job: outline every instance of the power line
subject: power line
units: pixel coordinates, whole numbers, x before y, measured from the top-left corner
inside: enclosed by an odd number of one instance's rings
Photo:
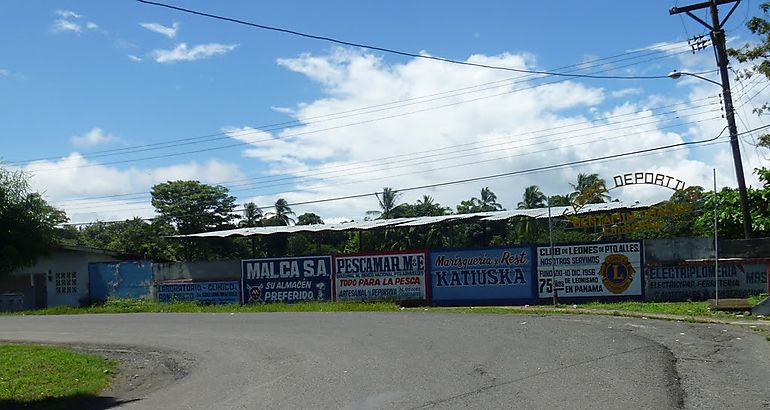
[[[521,73],[568,77],[573,78],[608,79],[631,79],[635,80],[644,79],[659,79],[668,78],[668,75],[652,76],[600,76],[594,75],[561,73],[552,71],[531,70],[500,66],[475,63],[421,54],[412,53],[388,48],[341,40],[329,37],[310,34],[283,28],[259,24],[242,20],[189,9],[158,2],[143,0],[136,0],[142,3],[162,7],[191,14],[239,24],[261,29],[279,32],[312,39],[324,41],[346,46],[356,47],[374,50],[407,57],[427,59],[446,63],[490,69],[516,72]]]
[[[277,131],[297,126],[313,124],[398,108],[435,101],[442,99],[475,93],[525,82],[535,75],[526,75],[517,77],[513,77],[442,92],[363,107],[323,115],[311,116],[306,118],[251,127],[254,131],[224,131],[193,137],[180,138],[159,142],[134,146],[95,151],[82,156],[89,159],[171,148],[182,146],[230,139],[232,135],[239,136],[247,135],[263,131]],[[600,58],[562,67],[556,70],[574,68],[568,72],[583,70],[608,65],[661,53],[668,53],[687,46],[681,45],[665,49],[639,50],[618,54],[614,56]],[[16,165],[38,161],[55,160],[60,159],[62,155],[22,160],[8,161],[7,164]],[[636,62],[596,72],[604,72],[685,53],[681,52]],[[641,52],[648,52],[638,56],[628,56]],[[628,57],[612,61],[606,61],[624,56]],[[606,62],[596,65],[600,60]],[[250,141],[252,143],[261,141]]]
[[[468,99],[408,112],[396,114],[324,128],[293,133],[256,140],[242,141],[230,144],[219,146],[145,157],[72,166],[44,168],[35,170],[35,172],[41,172],[56,171],[66,169],[70,169],[89,168],[98,166],[119,164],[136,162],[154,159],[160,159],[179,156],[232,148],[256,144],[262,142],[268,142],[329,131],[391,119],[407,116],[438,109],[451,107],[528,90],[540,87],[567,81],[569,79],[558,79],[552,81],[511,90],[495,94]],[[255,130],[247,133],[257,133],[262,132],[261,130]],[[181,143],[180,145],[188,145],[191,143]],[[228,137],[219,139],[231,139]],[[612,69],[622,68],[621,66]],[[162,148],[169,148],[170,146]]]
[[[476,158],[474,161],[415,171],[394,175],[388,175],[377,178],[371,178],[348,181],[336,184],[329,184],[318,186],[313,186],[314,189],[334,187],[343,185],[348,186],[355,184],[412,175],[418,172],[432,172],[449,169],[455,169],[468,166],[476,166],[480,164],[513,158],[514,157],[522,157],[581,145],[585,145],[597,142],[633,136],[646,133],[646,131],[638,133],[619,135],[612,137],[601,137],[597,139],[534,151],[513,155],[483,159]],[[147,202],[145,201],[127,201],[116,204],[106,204],[88,205],[81,207],[70,208],[70,210],[97,209],[108,207],[114,209],[121,206],[129,206]],[[456,156],[449,159],[457,159],[471,156],[476,157],[481,154],[487,154],[496,152],[500,150],[497,150],[473,154],[467,154]],[[717,119],[721,117],[714,117],[682,124],[678,124],[675,126],[689,125]],[[413,164],[407,164],[394,167],[388,167],[389,170],[408,167]],[[269,195],[280,193],[299,192],[295,190],[293,191],[281,191],[262,194]],[[359,173],[356,175],[363,175],[375,172],[379,172],[379,170],[373,170]],[[269,187],[288,185],[296,182],[290,182],[271,185]],[[254,190],[259,188],[260,187],[233,191],[231,192],[241,192]],[[332,178],[318,178],[315,180],[328,180]],[[526,146],[536,145],[538,144],[529,144]]]
[[[461,179],[439,183],[429,184],[393,190],[396,192],[405,192],[480,181],[480,180],[493,179],[505,177],[539,172],[596,162],[608,161],[629,156],[635,156],[648,154],[667,149],[672,150],[676,150],[685,148],[689,146],[702,145],[714,145],[728,127],[725,127],[717,136],[707,139],[679,143],[633,151],[629,152],[573,161],[545,166],[484,176]],[[374,196],[377,192],[350,195],[314,200],[297,202],[287,204],[290,206],[298,206],[352,199]],[[770,127],[770,125],[765,125],[739,134],[744,134],[753,132]],[[86,225],[90,223],[81,223],[77,224],[68,224],[73,226]],[[274,206],[263,206],[262,209],[268,209]],[[106,223],[123,221],[101,221]],[[156,218],[146,218],[147,222]],[[235,212],[242,211],[242,209],[236,209]]]
[[[438,152],[479,144],[479,141],[453,145],[409,154],[384,157],[334,166],[306,170],[292,175],[282,174],[246,179],[249,183],[229,185],[229,188],[260,185],[257,181],[263,180],[268,183],[284,180],[289,180],[308,175],[315,176],[333,174],[343,172],[348,173],[355,170],[368,168],[368,164],[374,163],[380,165],[385,161],[391,159],[397,159],[385,165],[391,168],[393,164],[414,161],[424,162],[425,159],[438,157],[459,152],[466,154],[486,148],[499,147],[501,142],[507,144],[509,140],[526,135],[537,135],[533,137],[515,140],[516,142],[533,141],[569,133],[569,139],[593,135],[593,133],[573,134],[582,131],[590,131],[626,123],[632,125],[610,129],[611,132],[669,121],[678,118],[686,111],[698,109],[715,105],[715,103],[707,103],[679,110],[674,110],[653,114],[643,118],[634,118],[627,120],[597,124],[593,120],[522,133],[490,138],[490,143],[479,145],[473,148],[454,150],[443,153]],[[690,103],[685,102],[601,118],[603,122],[625,117]],[[97,200],[107,198],[133,196],[147,196],[146,192],[131,194],[120,194],[72,199],[58,202],[59,203],[68,202]],[[653,121],[641,122],[649,118],[668,115],[677,114],[672,118],[665,118]],[[689,115],[705,114],[716,110],[710,110],[693,113]],[[578,128],[573,127],[584,123],[594,125]],[[714,97],[706,97],[691,102],[707,100]],[[556,130],[561,131],[545,134],[541,133]],[[566,138],[558,138],[550,141],[560,141]],[[676,124],[665,128],[670,128],[684,124]],[[527,144],[518,147],[530,146],[536,144]],[[227,184],[227,182],[218,182],[217,184]]]

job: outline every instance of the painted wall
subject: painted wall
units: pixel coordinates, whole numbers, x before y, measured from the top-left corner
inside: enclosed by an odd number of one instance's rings
[[[627,297],[641,297],[643,292],[642,243],[637,241],[624,241],[626,242],[586,243],[565,245],[545,246],[537,246],[537,261],[538,293],[540,298],[551,298],[554,284],[560,298],[589,298],[593,299]]]
[[[768,292],[768,264],[745,264],[732,261],[728,263],[721,263],[719,267],[719,274],[715,277],[715,267],[713,263],[692,263],[669,266],[653,266],[646,269],[647,276],[645,298],[649,300],[663,301],[694,300],[704,300],[716,297],[718,280],[719,298],[741,298]]]
[[[427,281],[427,252],[422,250],[409,250],[407,251],[377,252],[348,255],[336,255],[333,259],[334,278],[332,282],[334,289],[334,301],[376,301],[380,300],[411,301],[417,303],[426,303],[429,299]]]
[[[207,281],[232,280],[240,281],[241,273],[241,260],[223,260],[221,261],[199,261],[183,262],[153,263],[152,272],[152,277],[155,282],[178,280]]]
[[[267,258],[242,260],[242,303],[269,302],[276,302],[291,303],[301,301],[332,301],[332,289],[331,280],[332,272],[330,256],[307,256],[305,257]]]
[[[204,304],[237,304],[241,302],[240,286],[239,282],[233,281],[218,281],[214,282],[167,282],[157,283],[155,287],[155,294],[158,301],[163,302],[170,302],[176,300],[195,301]]]
[[[535,294],[535,281],[533,275],[535,260],[532,246],[512,246],[505,247],[470,249],[451,249],[433,250],[429,251],[430,267],[431,304],[446,306],[519,304],[530,304],[534,302]]]
[[[64,249],[55,252],[50,256],[42,258],[34,265],[30,267],[19,269],[13,272],[13,276],[25,276],[30,277],[35,274],[44,274],[47,294],[47,306],[51,307],[64,305],[71,306],[79,306],[81,301],[88,299],[89,295],[89,274],[88,269],[89,263],[108,262],[118,261],[116,257],[96,251],[80,251]],[[25,305],[30,304],[25,299]],[[66,279],[70,282],[65,283]],[[71,278],[75,279],[73,283]]]
[[[150,297],[152,281],[152,263],[148,261],[126,261],[124,262],[102,262],[89,264],[89,294],[91,299],[103,301],[109,297],[130,298]]]

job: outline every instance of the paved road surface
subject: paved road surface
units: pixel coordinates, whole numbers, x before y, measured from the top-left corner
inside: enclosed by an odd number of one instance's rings
[[[609,317],[489,315],[407,312],[401,313],[149,314],[16,317],[0,317],[0,339],[44,342],[109,344],[181,351],[195,357],[196,363],[188,376],[137,401],[126,402],[121,407],[149,409],[379,409],[610,408],[655,409],[678,408],[770,408],[770,345],[764,334],[726,325],[698,325],[686,323]]]

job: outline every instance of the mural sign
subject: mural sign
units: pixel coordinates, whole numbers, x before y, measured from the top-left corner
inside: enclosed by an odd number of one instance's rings
[[[533,271],[534,261],[531,247],[502,247],[498,248],[472,249],[454,249],[430,251],[431,302],[440,305],[530,303],[534,297]]]
[[[156,285],[156,294],[159,302],[170,302],[176,300],[195,301],[206,304],[237,304],[240,300],[240,287],[238,281],[218,281],[214,282],[208,282],[160,283]]]
[[[646,297],[650,300],[672,301],[693,299],[694,300],[703,300],[715,297],[715,288],[716,282],[714,265],[699,264],[700,265],[686,265],[651,267],[647,269],[648,276],[647,285],[648,289]],[[768,264],[720,264],[719,269],[719,298],[741,298],[768,292]]]
[[[333,262],[335,276],[334,283],[335,301],[364,300],[427,301],[427,290],[426,285],[427,267],[426,262],[427,256],[425,251],[400,251],[394,252],[335,256]]]
[[[642,247],[640,242],[619,242],[615,243],[597,243],[553,246],[553,252],[550,246],[537,247],[538,296],[542,298],[551,297],[554,284],[560,297],[596,297],[619,296],[642,296]]]
[[[269,258],[242,260],[242,303],[267,302],[279,302],[290,303],[299,301],[318,300],[331,300],[331,256],[311,256],[305,257]]]

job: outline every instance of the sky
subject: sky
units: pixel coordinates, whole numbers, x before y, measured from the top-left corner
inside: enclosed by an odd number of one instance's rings
[[[662,173],[710,189],[715,168],[719,187],[737,185],[726,131],[713,143],[691,145],[601,161],[585,161],[601,157],[717,137],[725,127],[719,86],[692,77],[660,78],[673,70],[694,72],[719,81],[712,47],[693,53],[686,40],[707,32],[703,26],[684,15],[669,16],[669,8],[683,1],[609,2],[600,0],[527,2],[394,1],[390,2],[308,1],[217,2],[169,0],[168,4],[253,23],[340,40],[370,47],[351,46],[204,17],[130,0],[111,1],[2,2],[0,16],[0,162],[9,169],[26,171],[33,188],[77,223],[154,217],[149,193],[153,185],[172,180],[194,180],[228,187],[240,205],[251,200],[266,210],[279,198],[287,199],[295,213],[314,212],[328,222],[364,219],[367,211],[379,209],[375,193],[388,186],[403,191],[399,201],[413,203],[425,195],[452,209],[489,186],[506,209],[515,209],[526,186],[537,185],[547,196],[569,193],[578,173],[597,173],[613,187],[614,176],[638,172]],[[766,125],[752,110],[770,99],[767,78],[737,79],[730,73],[739,133]],[[760,14],[757,1],[743,1],[726,24],[728,46],[737,47],[756,40],[744,27],[749,16]],[[754,146],[758,132],[741,134],[741,150],[748,184],[759,185],[752,169],[768,165],[768,153]],[[662,187],[636,186],[611,189],[610,196],[624,202],[667,200],[673,191]],[[385,52],[377,48],[497,67],[477,67]],[[633,78],[596,79],[521,73],[514,70]],[[360,195],[350,200],[321,200]],[[731,65],[735,73],[746,66]],[[450,182],[478,178],[465,184]]]

